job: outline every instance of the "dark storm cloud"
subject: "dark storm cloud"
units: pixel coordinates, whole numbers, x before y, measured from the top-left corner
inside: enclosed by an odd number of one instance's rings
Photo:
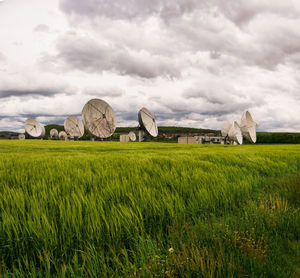
[[[104,0],[88,0],[84,1],[78,0],[60,0],[60,6],[63,11],[68,14],[72,14],[73,13],[88,17],[101,16],[109,17],[115,19],[128,19],[132,18],[145,17],[151,15],[159,15],[165,17],[174,17],[184,13],[192,11],[195,6],[199,5],[197,0],[150,0],[130,0],[132,1],[114,0],[110,1]]]
[[[225,117],[226,115],[239,114],[248,109],[265,105],[266,101],[261,97],[256,95],[248,94],[244,92],[242,93],[235,90],[232,86],[228,86],[225,82],[219,84],[215,82],[214,84],[199,84],[193,88],[187,90],[182,93],[182,102],[175,101],[175,102],[170,101],[166,106],[173,114],[178,114],[187,117],[188,115],[195,114],[211,118],[216,118]]]
[[[50,30],[48,25],[42,24],[37,25],[34,29],[34,32],[46,32],[46,33],[50,31],[48,30]]]
[[[1,128],[0,131],[15,131],[24,127],[24,119],[23,119],[19,117],[6,117],[0,116],[0,124]]]
[[[264,120],[264,119],[260,121],[259,126],[259,128],[263,126],[264,130],[270,130],[274,129],[281,130],[285,130],[290,132],[293,130],[297,130],[299,133],[300,129],[300,125],[299,121],[295,120],[290,122],[279,122],[278,120],[269,118],[269,119]]]
[[[136,112],[121,111],[117,111],[116,114],[117,118],[121,118],[124,121],[136,121],[138,126],[138,113]]]
[[[7,90],[1,90],[0,88],[0,98],[18,97],[35,96],[41,96],[48,97],[53,96],[59,93],[58,91],[50,89],[44,89],[38,90],[40,89],[30,90],[17,90],[13,89]]]
[[[172,112],[165,115],[168,117],[167,115],[172,115],[172,120],[174,117],[179,120],[180,119],[189,118],[189,115],[193,114],[197,114],[201,116],[205,116],[206,119],[207,117],[208,116],[213,117],[217,117],[224,116],[237,113],[240,114],[245,110],[250,108],[247,104],[234,104],[229,107],[230,106],[220,105],[198,105],[193,107],[191,104],[181,108],[175,107],[171,105],[166,105],[166,107]],[[161,114],[159,114],[159,117],[161,117]]]
[[[216,94],[212,91],[209,90],[205,91],[193,89],[194,90],[189,90],[183,93],[182,96],[186,99],[203,99],[213,104],[224,104],[228,102],[228,98],[224,92],[220,91]],[[220,90],[222,90],[221,88],[220,86]]]
[[[145,18],[154,15],[165,19],[179,17],[188,13],[192,13],[198,10],[206,11],[213,9],[215,13],[219,13],[223,15],[229,20],[233,22],[238,26],[243,26],[261,14],[273,14],[295,18],[299,17],[299,12],[294,1],[290,0],[285,1],[279,0],[273,0],[271,6],[269,0],[229,0],[225,1],[221,0],[205,0],[201,1],[197,0],[135,0],[128,1],[118,0],[88,0],[84,1],[78,0],[60,0],[60,9],[69,15],[74,14],[85,17],[106,17],[114,19],[124,19]]]
[[[114,20],[121,19],[129,22],[133,19],[145,20],[150,16],[155,16],[163,19],[165,24],[162,28],[169,33],[169,37],[173,37],[175,44],[171,45],[170,53],[178,48],[175,56],[179,57],[182,51],[210,51],[212,59],[219,58],[222,53],[242,60],[246,65],[263,67],[269,70],[275,70],[277,65],[297,61],[295,54],[300,52],[300,39],[297,25],[287,20],[296,21],[300,16],[300,11],[291,0],[284,1],[274,0],[272,6],[268,0],[231,0],[227,1],[215,0],[198,1],[194,0],[135,0],[131,1],[115,0],[110,1],[102,0],[89,0],[85,1],[75,0],[60,0],[60,8],[70,16],[74,14],[78,15],[77,22],[82,22],[83,19],[94,24],[93,18],[106,17]],[[156,70],[153,66],[151,71],[145,64],[142,70],[142,61],[125,51],[120,50],[115,56],[108,69],[113,69],[122,74],[135,74],[143,77],[150,78],[162,74],[177,75],[163,61],[163,51],[156,60],[161,63]],[[136,41],[131,44],[131,49],[141,43]],[[116,49],[111,49],[112,53],[117,53]],[[143,48],[151,52],[155,50],[148,50],[147,46]],[[113,62],[118,59],[119,63]],[[190,15],[185,17],[186,13]],[[238,31],[235,26],[239,27]]]
[[[277,14],[281,16],[298,17],[298,11],[295,2],[291,0],[281,1],[283,0],[273,0],[271,6],[269,0],[201,0],[203,1],[195,0],[133,0],[129,1],[117,0],[106,1],[108,0],[60,0],[60,8],[67,14],[75,14],[87,17],[97,17],[102,16],[114,19],[125,19],[144,18],[153,15],[158,16],[165,19],[178,17],[188,13],[192,13],[198,9],[207,10],[213,8],[217,8],[218,12],[222,14],[237,25],[243,25],[248,23],[260,14],[269,13]]]
[[[284,1],[278,0],[273,0],[271,6],[269,0],[231,0],[227,1],[217,0],[213,0],[210,2],[218,6],[220,10],[225,16],[239,26],[243,26],[243,25],[248,23],[256,17],[262,14],[276,14],[281,16],[292,17],[298,17],[299,13],[296,6],[294,1],[288,0]]]
[[[56,113],[55,116],[53,114],[47,113],[20,113],[19,112],[18,117],[29,118],[46,117],[44,118],[57,117],[67,117],[70,115]]]
[[[69,33],[59,40],[57,47],[59,52],[58,56],[53,58],[64,62],[66,66],[72,69],[79,69],[87,72],[98,73],[105,71],[110,71],[115,72],[121,75],[130,75],[145,78],[154,78],[160,76],[169,76],[174,77],[180,74],[174,66],[170,58],[151,54],[146,52],[140,52],[129,50],[124,47],[118,46],[112,44],[108,45],[99,43],[94,40],[77,36]]]

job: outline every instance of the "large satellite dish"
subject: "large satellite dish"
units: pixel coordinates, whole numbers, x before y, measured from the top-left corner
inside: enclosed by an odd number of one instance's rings
[[[56,129],[51,129],[50,132],[50,137],[53,138],[58,138],[58,130]]]
[[[221,131],[222,136],[225,137],[228,135],[229,131],[232,126],[232,123],[230,121],[226,121],[222,126]]]
[[[64,128],[67,133],[72,137],[74,137],[81,138],[84,134],[84,126],[82,121],[78,118],[74,116],[70,116],[65,120],[64,124]]]
[[[128,135],[131,142],[132,140],[132,142],[136,141],[136,134],[132,131],[130,131]]]
[[[37,138],[44,137],[45,135],[45,130],[44,126],[34,119],[30,118],[25,121],[25,131],[31,136]]]
[[[150,135],[153,137],[157,137],[158,135],[158,129],[155,119],[151,113],[147,108],[143,107],[139,112],[138,115],[140,127]]]
[[[116,118],[115,113],[111,106],[106,102],[100,99],[93,99],[88,101],[83,108],[82,113],[82,119],[84,124],[89,131],[95,136],[102,138],[107,138],[111,136],[114,132],[116,128]]]
[[[258,126],[253,120],[253,119],[249,111],[245,111],[242,116],[240,126],[242,133],[243,136],[253,143],[256,143],[256,129]]]
[[[235,121],[234,121],[228,133],[228,135],[229,139],[236,143],[240,145],[243,143],[243,138],[241,130],[239,124]]]

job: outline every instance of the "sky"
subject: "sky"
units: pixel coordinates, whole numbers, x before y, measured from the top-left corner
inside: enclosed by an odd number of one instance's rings
[[[0,0],[0,130],[23,132],[26,118],[33,117],[45,124],[53,123],[62,124],[68,115],[80,116],[84,103],[93,98],[99,98],[108,102],[116,112],[118,126],[138,126],[138,110],[145,106],[154,114],[159,125],[219,129],[226,120],[239,122],[243,111],[249,110],[262,131],[277,131],[300,132],[300,0],[294,0],[129,0]]]

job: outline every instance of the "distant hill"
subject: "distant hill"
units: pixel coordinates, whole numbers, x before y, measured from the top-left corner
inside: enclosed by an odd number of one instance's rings
[[[158,128],[160,134],[161,133],[167,133],[171,134],[184,133],[212,133],[217,134],[221,132],[217,130],[207,129],[201,129],[186,127],[181,127],[163,126]]]
[[[9,131],[0,131],[0,137],[5,137],[16,136],[20,133]]]
[[[46,134],[47,135],[49,136],[50,134],[50,130],[53,129],[57,129],[58,131],[59,132],[64,130],[64,126],[62,125],[52,124],[47,125],[45,126]]]
[[[260,144],[300,144],[300,133],[296,133],[272,132],[258,132],[257,135],[257,143]]]

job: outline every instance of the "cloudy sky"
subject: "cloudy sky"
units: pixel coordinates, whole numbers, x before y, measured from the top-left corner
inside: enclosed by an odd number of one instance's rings
[[[0,130],[22,131],[26,117],[35,117],[43,123],[62,123],[68,115],[80,115],[84,105],[90,98],[101,98],[109,102],[116,112],[118,126],[137,126],[137,111],[144,105],[154,113],[160,125],[186,126],[219,129],[224,120],[239,120],[243,111],[249,109],[262,131],[300,131],[300,0],[129,0],[0,0]]]

